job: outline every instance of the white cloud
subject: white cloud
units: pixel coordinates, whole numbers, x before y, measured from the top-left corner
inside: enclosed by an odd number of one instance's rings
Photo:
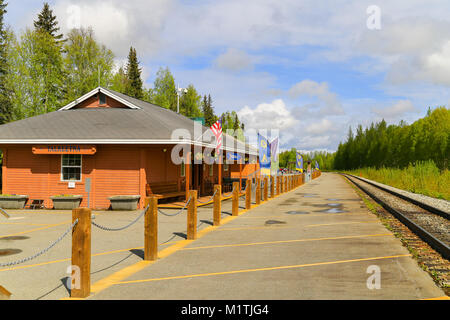
[[[373,108],[372,111],[381,117],[388,119],[399,117],[403,115],[408,112],[412,112],[416,111],[416,110],[411,101],[407,100],[400,100],[393,105],[389,107],[385,108]]]
[[[344,114],[342,106],[336,94],[329,91],[328,84],[324,82],[320,83],[310,80],[304,80],[291,87],[289,93],[292,97],[296,98],[301,96],[305,96],[314,97],[318,99],[320,103],[320,111],[322,114],[333,115],[340,115]]]
[[[318,122],[315,122],[306,127],[306,132],[310,134],[322,134],[328,132],[333,129],[333,124],[330,120],[326,119],[322,119]]]
[[[60,23],[61,30],[66,33],[70,29],[74,27],[74,22],[79,21],[82,27],[87,27],[92,26],[96,36],[100,41],[113,50],[116,55],[123,57],[127,55],[130,46],[137,48],[138,52],[142,54],[153,54],[159,49],[161,42],[160,36],[166,19],[173,4],[173,0],[154,0],[150,1],[140,0],[135,0],[131,2],[115,0],[106,1],[94,0],[81,0],[77,1],[69,0],[59,0],[54,7],[54,11],[57,16]],[[78,11],[81,14],[77,16]]]
[[[215,60],[215,64],[222,69],[234,71],[238,71],[250,69],[252,68],[252,60],[250,56],[246,52],[232,48],[229,48],[226,52],[222,54]]]
[[[297,120],[293,118],[290,112],[286,107],[285,103],[280,98],[270,103],[263,103],[258,105],[255,109],[251,109],[250,107],[246,106],[237,112],[239,117],[246,125],[246,129],[253,129],[257,130],[262,129],[274,129],[285,130],[290,128],[296,124]]]

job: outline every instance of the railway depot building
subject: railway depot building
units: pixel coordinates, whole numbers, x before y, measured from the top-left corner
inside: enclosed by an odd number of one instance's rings
[[[200,133],[196,133],[194,121],[174,112],[105,88],[99,87],[57,111],[6,124],[0,126],[0,148],[3,154],[2,173],[2,195],[27,195],[27,205],[36,200],[43,201],[45,208],[54,208],[51,197],[63,195],[82,195],[82,201],[80,206],[95,209],[109,209],[111,204],[109,198],[115,196],[135,195],[140,196],[139,208],[143,207],[145,197],[152,194],[161,195],[169,200],[179,197],[184,198],[189,190],[198,190],[200,196],[212,195],[214,184],[247,177],[258,172],[257,150],[244,143],[224,134],[223,139],[223,158],[232,158],[239,154],[247,161],[242,164],[193,164],[193,158],[202,156],[194,152],[216,147],[210,143],[204,143],[201,138],[210,129],[201,125]],[[173,163],[171,156],[173,147],[180,144],[187,146],[192,162],[187,161],[177,164]],[[173,131],[183,129],[190,133],[190,139],[172,139]]]

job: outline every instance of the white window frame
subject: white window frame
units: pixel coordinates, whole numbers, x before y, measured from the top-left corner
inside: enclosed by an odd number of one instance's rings
[[[82,172],[83,166],[83,157],[82,155],[78,155],[80,156],[80,166],[63,166],[63,156],[65,155],[61,155],[61,164],[60,169],[61,167],[60,174],[61,182],[82,182],[83,176]],[[63,168],[66,167],[80,168],[80,180],[64,180],[63,172]]]

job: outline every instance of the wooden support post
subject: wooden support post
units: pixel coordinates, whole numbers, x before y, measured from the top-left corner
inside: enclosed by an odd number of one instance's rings
[[[277,181],[277,196],[279,196],[281,192],[281,181],[280,176],[278,176],[276,177]]]
[[[221,204],[222,188],[220,184],[214,186],[214,190],[215,194],[214,196],[213,213],[213,225],[216,226],[220,226],[221,222]]]
[[[247,190],[246,188],[245,206],[247,210],[251,209],[251,198],[252,192],[251,183],[251,179],[247,179],[246,182],[246,183],[248,186]]]
[[[156,261],[158,257],[158,210],[158,198],[156,197],[145,198],[145,209],[148,205],[148,208],[145,214],[144,229],[144,261]]]
[[[255,199],[256,205],[259,205],[261,202],[261,180],[260,178],[256,178],[256,184]]]
[[[274,182],[275,182],[274,176],[270,176],[270,186],[271,184],[270,198],[274,198],[275,196],[275,186]]]
[[[242,163],[241,161],[243,160],[240,160],[239,167],[239,176],[240,190],[242,189]]]
[[[268,201],[268,196],[269,184],[268,180],[269,182],[267,175],[264,179],[264,191],[263,195],[264,201]]]
[[[186,191],[186,202],[189,198],[190,192],[191,171],[191,154],[190,149],[189,151],[186,156],[185,163],[185,171],[186,187],[185,185]],[[188,147],[190,148],[190,146]]]
[[[197,190],[192,190],[189,195],[190,197],[190,201],[188,206],[187,223],[187,240],[195,240],[197,236]]]
[[[74,228],[72,234],[72,256],[71,263],[73,268],[72,271],[72,279],[71,298],[85,298],[89,296],[90,292],[91,248],[91,210],[87,208],[77,208],[72,211],[72,224],[78,219],[78,223]]]
[[[234,216],[238,216],[239,212],[239,203],[240,187],[240,183],[238,182],[234,182],[233,184],[232,203],[232,215]]]

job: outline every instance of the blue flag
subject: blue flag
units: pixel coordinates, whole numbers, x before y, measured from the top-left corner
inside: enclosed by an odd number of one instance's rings
[[[297,151],[296,156],[296,170],[302,173],[303,173],[303,159],[299,151]]]
[[[270,147],[268,142],[267,139],[258,133],[258,146],[260,158],[259,160],[260,162],[261,174],[264,175],[270,175],[271,164]]]

